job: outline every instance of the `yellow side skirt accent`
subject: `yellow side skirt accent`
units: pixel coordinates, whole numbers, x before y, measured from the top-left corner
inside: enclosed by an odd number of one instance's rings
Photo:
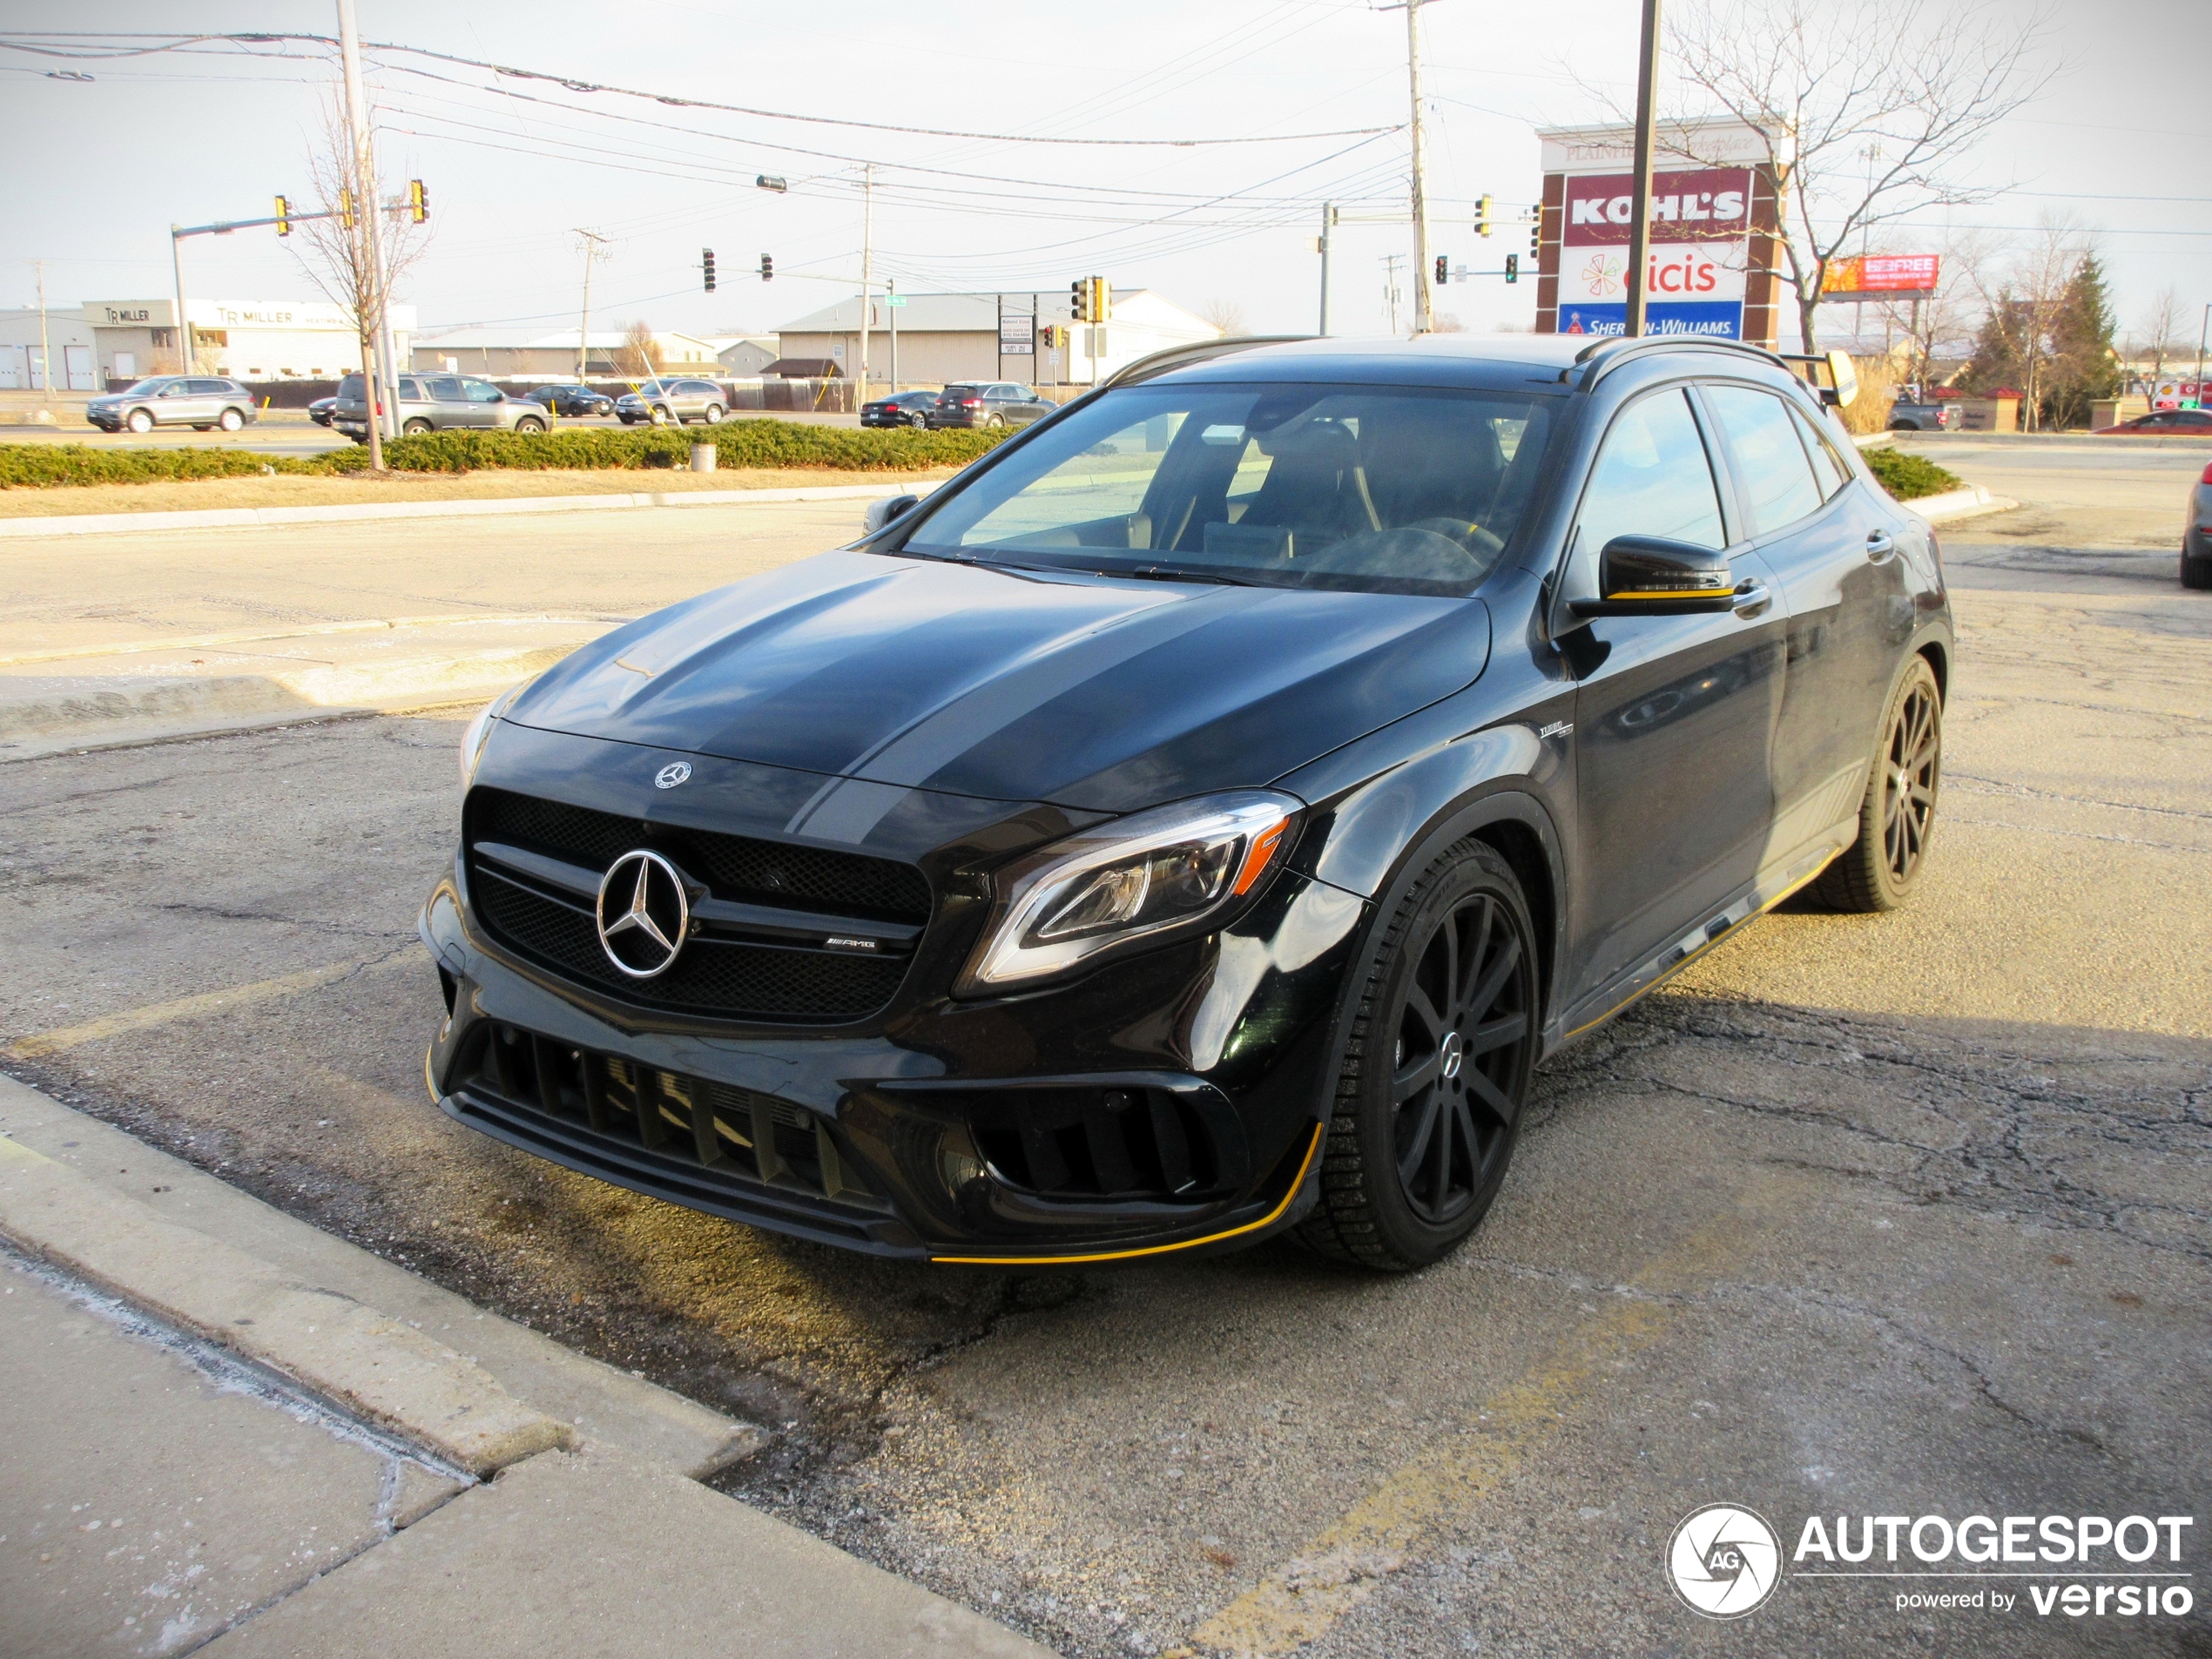
[[[948,1264],[1008,1266],[1089,1264],[1152,1256],[1186,1250],[1237,1237],[1267,1227],[1280,1217],[1302,1188],[1327,1130],[1325,1123],[1315,1124],[1313,1135],[1297,1176],[1278,1204],[1266,1215],[1240,1226],[1198,1238],[1177,1243],[1085,1255],[1030,1257],[932,1256],[932,1264]]]

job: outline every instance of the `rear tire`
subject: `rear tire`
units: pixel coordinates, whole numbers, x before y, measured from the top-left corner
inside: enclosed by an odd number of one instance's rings
[[[720,405],[710,404],[705,408],[704,416],[705,423],[709,425],[718,425],[724,418],[725,413]]]
[[[2190,556],[2185,550],[2180,559],[2180,582],[2182,588],[2197,590],[2212,590],[2212,555],[2200,559]]]
[[[997,413],[988,416],[982,424],[986,429],[1001,429],[1006,425],[1005,418]]]
[[[235,432],[241,429],[246,422],[243,414],[235,408],[227,408],[223,411],[219,418],[218,426],[226,432]]]
[[[1322,1254],[1373,1269],[1406,1272],[1430,1264],[1458,1247],[1482,1219],[1500,1190],[1525,1109],[1535,1055],[1539,1010],[1534,934],[1524,896],[1512,869],[1489,846],[1469,839],[1445,851],[1413,883],[1371,945],[1324,1149],[1319,1207],[1298,1229],[1300,1239]]]
[[[401,429],[403,435],[421,435],[429,434],[433,429],[430,422],[425,419],[415,418],[408,420],[403,423]]]
[[[1940,788],[1942,704],[1940,689],[1927,659],[1916,654],[1898,683],[1884,711],[1878,748],[1862,802],[1857,839],[1821,873],[1812,886],[1813,896],[1834,911],[1875,914],[1896,908],[1909,898],[1924,868]]]

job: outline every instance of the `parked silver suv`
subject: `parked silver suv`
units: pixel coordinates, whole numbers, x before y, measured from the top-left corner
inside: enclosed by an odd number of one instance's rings
[[[111,433],[127,428],[134,433],[145,433],[157,425],[189,425],[200,431],[218,427],[233,432],[257,420],[253,396],[243,384],[227,378],[207,376],[158,376],[142,380],[123,391],[91,399],[86,408],[89,423]]]
[[[458,428],[499,429],[541,433],[548,430],[552,416],[543,404],[509,397],[489,381],[468,376],[408,374],[401,376],[399,410],[401,434],[410,435]],[[368,415],[365,376],[352,374],[341,380],[330,425],[360,443],[367,442]]]
[[[696,420],[709,424],[719,423],[728,408],[728,398],[722,389],[708,381],[694,379],[658,379],[647,381],[617,401],[614,413],[625,426],[643,421],[656,425],[681,424]]]

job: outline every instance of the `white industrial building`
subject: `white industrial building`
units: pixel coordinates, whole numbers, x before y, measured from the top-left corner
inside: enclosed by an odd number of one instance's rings
[[[187,299],[198,369],[255,382],[292,380],[326,381],[361,369],[361,357],[355,328],[342,309],[326,301]],[[89,301],[77,314],[91,333],[97,374],[105,382],[128,382],[145,374],[180,370],[173,298]],[[392,327],[402,361],[416,324],[415,307],[395,304],[390,308]]]
[[[911,294],[894,308],[882,293],[871,296],[868,361],[871,381],[888,382],[892,376],[890,329],[895,311],[898,341],[897,378],[901,386],[929,386],[962,381],[1010,381],[1044,386],[1092,383],[1138,358],[1168,347],[1218,338],[1222,331],[1147,288],[1115,293],[1110,320],[1096,326],[1070,322],[1068,290],[1049,292]],[[782,359],[833,362],[843,377],[858,374],[860,300],[857,295],[784,325],[778,334]]]

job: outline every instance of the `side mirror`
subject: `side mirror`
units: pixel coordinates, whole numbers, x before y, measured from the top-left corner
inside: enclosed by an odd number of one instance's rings
[[[1724,553],[1711,549],[1656,536],[1627,535],[1615,537],[1602,549],[1599,561],[1599,598],[1570,602],[1569,609],[1577,617],[1719,613],[1734,608],[1734,581]]]
[[[1860,388],[1855,364],[1850,354],[1838,348],[1827,353],[1831,388],[1823,388],[1824,401],[1838,408],[1849,408],[1856,400]]]
[[[864,534],[873,535],[897,518],[912,510],[919,502],[919,497],[910,493],[871,502],[866,510],[864,520]]]

